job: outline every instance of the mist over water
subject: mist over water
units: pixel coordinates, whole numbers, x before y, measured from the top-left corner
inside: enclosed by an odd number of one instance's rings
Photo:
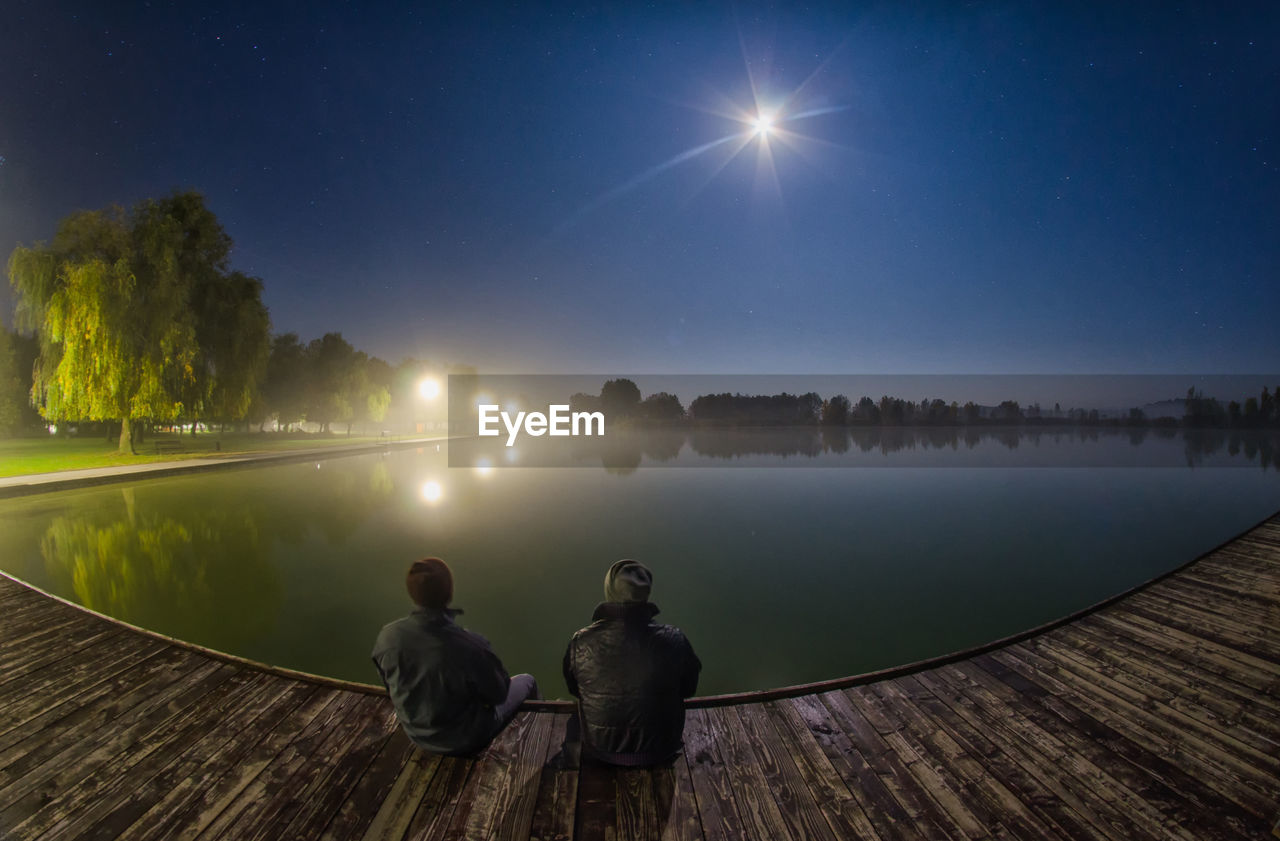
[[[1141,430],[994,431],[971,442],[964,430],[872,430],[847,436],[844,429],[713,434],[705,429],[617,438],[611,451],[582,451],[580,467],[451,469],[447,446],[151,481],[9,500],[0,505],[0,567],[42,588],[131,623],[256,660],[351,680],[377,682],[367,655],[379,627],[409,610],[402,574],[412,559],[436,553],[452,564],[463,624],[489,637],[510,671],[533,671],[549,697],[565,696],[559,664],[568,636],[588,622],[609,564],[622,557],[640,558],[654,570],[659,619],[684,627],[705,665],[699,694],[766,688],[882,668],[982,643],[1060,617],[1177,566],[1280,509],[1280,478],[1273,436]],[[647,470],[658,463],[692,469]]]

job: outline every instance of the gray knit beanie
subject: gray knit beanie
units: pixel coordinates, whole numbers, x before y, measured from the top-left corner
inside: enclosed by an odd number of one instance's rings
[[[604,585],[605,597],[608,602],[641,603],[648,601],[652,583],[652,574],[649,569],[636,560],[624,559],[613,564],[606,575]]]

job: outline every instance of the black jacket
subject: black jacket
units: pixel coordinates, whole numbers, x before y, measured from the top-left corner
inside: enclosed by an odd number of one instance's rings
[[[685,714],[683,700],[695,693],[701,664],[683,633],[677,628],[652,621],[659,609],[651,603],[605,603],[595,608],[592,624],[578,631],[570,641],[564,659],[564,676],[570,692],[578,697],[585,753],[608,763],[627,766],[650,765],[666,761],[681,749]]]

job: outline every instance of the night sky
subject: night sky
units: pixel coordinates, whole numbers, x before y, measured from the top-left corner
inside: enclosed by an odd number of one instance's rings
[[[1051,12],[1025,4],[881,4],[850,8],[716,4],[519,9],[466,7],[445,13],[417,8],[265,4],[65,3],[7,2],[0,31],[0,251],[49,237],[66,213],[196,187],[236,241],[232,266],[263,278],[274,328],[311,338],[338,329],[356,346],[395,362],[406,355],[514,372],[1258,373],[1280,368],[1280,4],[1066,4]],[[757,135],[750,121],[760,112],[776,117],[775,131]]]

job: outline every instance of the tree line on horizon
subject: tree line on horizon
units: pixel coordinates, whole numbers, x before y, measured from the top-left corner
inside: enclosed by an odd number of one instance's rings
[[[927,398],[917,402],[886,395],[877,401],[864,395],[855,403],[842,393],[825,400],[818,393],[759,395],[723,392],[697,396],[686,409],[675,395],[660,391],[642,399],[639,387],[627,378],[605,381],[599,396],[579,393],[569,398],[572,411],[604,411],[608,417],[626,424],[657,425],[692,424],[734,426],[948,426],[1060,424],[1118,426],[1172,426],[1234,428],[1280,428],[1280,387],[1273,393],[1265,386],[1259,396],[1224,404],[1192,388],[1187,391],[1182,418],[1148,418],[1141,408],[1132,408],[1124,418],[1103,418],[1097,409],[1062,409],[1059,403],[1049,412],[1034,404],[1025,407],[1010,399],[990,408],[969,401],[964,404]]]
[[[0,433],[12,434],[43,424],[97,422],[111,434],[118,429],[119,450],[130,452],[146,430],[164,426],[263,425],[273,419],[282,430],[305,420],[328,432],[333,425],[385,421],[395,397],[409,396],[425,364],[409,358],[395,366],[356,349],[336,331],[305,343],[293,332],[273,336],[261,279],[228,268],[232,241],[198,192],[188,191],[142,201],[127,210],[119,206],[72,213],[61,221],[52,240],[15,248],[8,261],[9,280],[16,293],[15,332],[0,327]]]

